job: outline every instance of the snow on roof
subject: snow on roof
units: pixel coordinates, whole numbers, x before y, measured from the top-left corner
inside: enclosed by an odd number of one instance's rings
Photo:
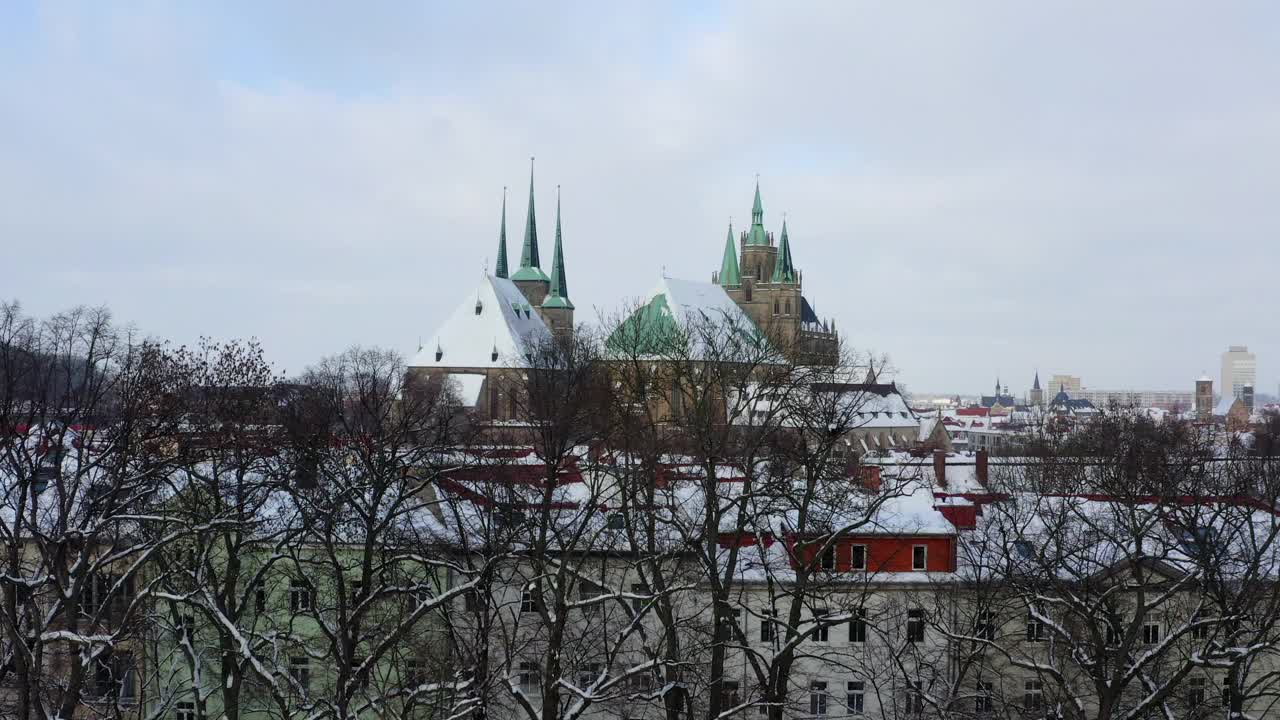
[[[457,308],[410,362],[409,367],[524,367],[528,365],[527,355],[532,347],[550,334],[543,320],[511,280],[486,274],[478,287],[467,295]]]
[[[741,340],[739,351],[747,354],[754,361],[762,360],[758,351],[763,351],[766,358],[774,352],[756,325],[728,295],[721,286],[713,283],[663,278],[647,297],[643,306],[630,316],[626,322],[609,337],[608,345],[624,353],[638,351],[655,354],[673,351],[686,351],[696,358],[707,356],[710,340],[700,327],[731,330],[730,336]],[[784,362],[779,355],[776,361]]]
[[[1228,414],[1237,399],[1234,395],[1225,395],[1219,400],[1212,413],[1216,416],[1224,416]]]

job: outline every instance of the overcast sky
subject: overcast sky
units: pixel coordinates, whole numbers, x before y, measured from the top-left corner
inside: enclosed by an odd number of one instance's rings
[[[1259,391],[1274,392],[1280,371],[1280,332],[1273,287],[1280,256],[1280,8],[1274,2],[920,3],[885,2],[669,4],[447,3],[101,3],[34,5],[0,3],[0,236],[5,258],[0,294],[41,315],[82,303],[109,305],[120,319],[172,341],[257,336],[281,369],[291,372],[356,342],[413,351],[493,263],[503,185],[509,186],[510,251],[518,258],[530,156],[536,155],[542,256],[551,258],[555,186],[562,186],[566,262],[579,320],[648,292],[662,274],[705,281],[718,266],[729,217],[739,229],[749,219],[753,178],[759,172],[767,227],[776,231],[785,212],[806,295],[854,346],[888,354],[911,389],[972,393],[989,388],[997,372],[1021,396],[1034,372],[1081,374],[1087,387],[1187,388],[1204,369],[1214,375],[1228,343],[1247,343],[1258,355]]]

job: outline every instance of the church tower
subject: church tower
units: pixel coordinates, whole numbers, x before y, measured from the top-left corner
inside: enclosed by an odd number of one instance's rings
[[[574,305],[569,298],[563,251],[559,188],[557,188],[556,224],[552,271],[549,283],[549,290],[539,309],[544,320],[555,335],[562,335],[572,332],[573,326]]]
[[[532,157],[526,223],[520,265],[516,272],[510,278],[532,306],[539,307],[547,296],[550,288],[550,280],[540,267],[535,208],[533,162]],[[502,263],[505,267],[505,248],[502,252]]]
[[[834,362],[838,347],[837,336],[832,325],[820,321],[802,294],[802,275],[796,267],[793,259],[787,224],[784,218],[779,243],[774,245],[774,235],[764,229],[762,199],[757,179],[753,202],[750,229],[740,234],[738,247],[734,247],[732,225],[726,240],[720,270],[712,277],[755,323],[760,329],[780,343],[797,362],[820,363]]]
[[[1039,379],[1037,370],[1035,374],[1033,385],[1029,395],[1029,401],[1032,406],[1043,406],[1044,402],[1044,394]]]

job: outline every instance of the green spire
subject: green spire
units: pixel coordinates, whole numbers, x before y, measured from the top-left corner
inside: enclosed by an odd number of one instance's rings
[[[746,242],[747,245],[769,245],[768,238],[763,226],[763,211],[758,179],[757,177],[752,213],[752,224]]]
[[[520,267],[510,279],[517,280],[535,280],[548,281],[547,275],[540,269],[540,263],[537,239],[534,191],[533,161],[531,157],[530,185],[527,215]]]
[[[506,188],[504,187],[501,224],[498,250],[495,268],[495,276],[501,278],[508,278],[507,242],[506,231]]]
[[[741,280],[736,248],[734,243],[733,230],[730,222],[721,268],[718,277],[719,284],[724,287],[735,287],[740,286]]]
[[[784,219],[778,251],[773,270],[772,283],[796,283],[796,274],[791,255],[786,220]]]
[[[557,189],[556,228],[552,271],[550,281],[550,289],[542,304],[543,308],[560,308],[573,309],[573,305],[568,296],[562,245],[559,188]]]

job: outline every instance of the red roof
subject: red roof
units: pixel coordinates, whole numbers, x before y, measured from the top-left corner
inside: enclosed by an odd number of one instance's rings
[[[968,408],[961,408],[956,410],[956,415],[967,416],[987,416],[989,413],[989,409],[984,407],[970,407]]]

